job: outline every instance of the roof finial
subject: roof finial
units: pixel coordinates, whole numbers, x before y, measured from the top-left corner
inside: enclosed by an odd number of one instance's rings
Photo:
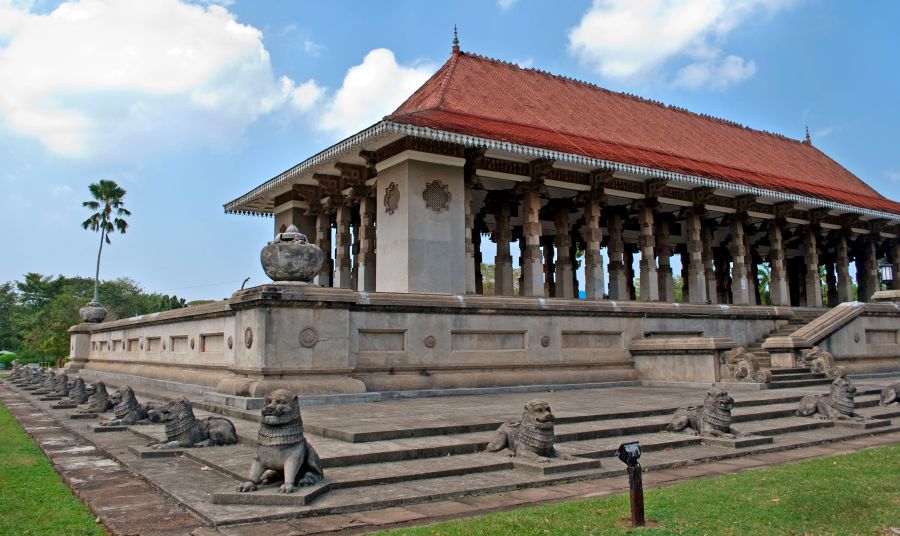
[[[809,131],[808,127],[808,123],[806,126],[805,133],[805,138],[803,142],[803,143],[811,146],[811,140]]]
[[[452,44],[452,52],[453,54],[457,54],[460,52],[458,35],[457,31],[457,27],[454,23],[453,39]]]

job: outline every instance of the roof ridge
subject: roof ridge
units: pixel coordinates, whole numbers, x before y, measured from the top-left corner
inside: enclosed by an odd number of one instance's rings
[[[525,71],[530,71],[551,78],[562,80],[602,91],[609,94],[625,97],[640,103],[648,104],[678,112],[710,121],[774,137],[783,140],[805,145],[801,140],[794,139],[779,133],[758,129],[727,119],[707,114],[692,111],[684,107],[669,104],[630,93],[611,90],[594,83],[567,76],[554,73],[540,69],[529,67],[523,67],[515,63],[471,52],[462,51],[457,54],[516,68]],[[440,100],[443,102],[443,93]]]

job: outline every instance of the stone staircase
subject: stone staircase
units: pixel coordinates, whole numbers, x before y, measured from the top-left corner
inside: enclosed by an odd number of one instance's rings
[[[767,368],[772,371],[773,377],[769,388],[782,388],[803,387],[828,384],[832,381],[823,374],[814,374],[805,368],[771,368],[771,354],[761,346],[768,339],[774,337],[786,337],[822,316],[826,310],[798,309],[794,311],[795,316],[786,324],[769,333],[748,346],[747,350],[757,356],[761,368]]]
[[[578,457],[576,462],[556,462],[545,465],[524,463],[502,455],[483,452],[494,431],[505,419],[516,418],[522,401],[535,395],[477,396],[304,408],[304,426],[323,463],[330,488],[306,503],[289,503],[299,497],[264,491],[240,498],[252,499],[254,504],[215,502],[209,494],[228,493],[244,480],[255,451],[258,424],[253,411],[233,420],[241,442],[235,446],[162,452],[144,448],[148,440],[161,441],[165,435],[162,425],[132,426],[118,433],[95,433],[96,421],[69,420],[70,410],[48,410],[50,405],[22,392],[30,402],[53,414],[60,424],[89,438],[95,445],[212,524],[227,525],[261,520],[352,512],[548,485],[559,482],[614,477],[623,479],[624,467],[614,455],[622,441],[640,441],[643,454],[641,461],[646,471],[837,441],[900,430],[896,420],[900,415],[900,407],[878,407],[878,388],[858,384],[857,411],[873,420],[852,424],[794,416],[799,399],[807,393],[827,393],[827,387],[731,394],[737,399],[733,413],[734,427],[751,436],[729,441],[664,431],[677,407],[702,402],[702,388],[687,393],[681,388],[614,388],[545,393],[557,417],[556,432],[559,449]],[[801,369],[782,369],[777,375],[789,378],[786,382],[811,381]],[[198,419],[211,413],[195,409]]]

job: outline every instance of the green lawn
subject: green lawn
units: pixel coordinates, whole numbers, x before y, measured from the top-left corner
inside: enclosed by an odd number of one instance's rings
[[[0,403],[0,535],[106,535],[100,524],[95,523],[93,515],[73,494],[52,467],[42,452],[22,430],[7,409]]]
[[[852,454],[808,461],[702,480],[691,481],[669,487],[645,491],[646,516],[654,525],[634,532],[630,528],[628,498],[625,493],[597,499],[571,501],[496,513],[479,517],[381,533],[385,535],[558,535],[643,533],[648,534],[770,535],[791,534],[803,535],[846,534],[881,535],[886,527],[900,527],[900,445],[866,450]]]

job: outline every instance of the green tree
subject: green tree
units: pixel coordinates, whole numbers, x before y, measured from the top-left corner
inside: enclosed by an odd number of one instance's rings
[[[111,244],[109,235],[117,231],[125,235],[128,225],[124,217],[131,216],[131,212],[124,208],[123,198],[127,192],[111,180],[102,180],[97,183],[89,184],[89,191],[94,199],[84,202],[83,206],[95,212],[82,223],[82,227],[100,233],[100,242],[95,273],[93,302],[98,302],[100,262],[104,243]]]
[[[18,295],[12,282],[7,282],[0,285],[0,350],[14,351],[21,345],[21,339],[18,334],[15,324],[15,317],[18,311]]]

